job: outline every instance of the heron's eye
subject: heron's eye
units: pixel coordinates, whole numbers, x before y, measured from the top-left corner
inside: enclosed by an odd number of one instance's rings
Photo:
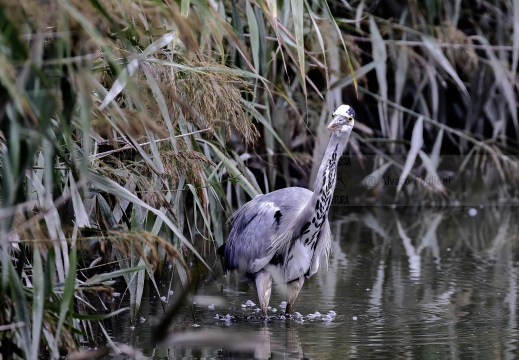
[[[349,117],[348,120],[348,122],[352,122],[353,121],[353,117]]]

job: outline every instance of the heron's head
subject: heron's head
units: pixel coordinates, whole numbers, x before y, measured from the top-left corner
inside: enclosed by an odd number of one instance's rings
[[[354,125],[354,121],[355,113],[352,107],[348,105],[340,105],[332,114],[333,119],[328,126],[329,130],[334,132],[341,133],[351,132]]]

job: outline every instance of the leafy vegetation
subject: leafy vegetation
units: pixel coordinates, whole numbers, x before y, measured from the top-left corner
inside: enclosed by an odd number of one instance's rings
[[[377,156],[370,166],[377,176],[394,170],[402,177],[421,176],[415,170],[421,166],[429,177],[437,175],[443,154],[488,154],[490,160],[480,165],[484,174],[499,170],[498,183],[517,180],[517,162],[508,154],[517,153],[518,137],[516,69],[519,56],[519,4],[502,2],[497,6],[484,2],[476,9],[458,1],[452,8],[440,1],[404,3],[387,9],[384,2],[369,8],[365,2],[313,1],[206,1],[55,0],[43,2],[1,0],[0,5],[0,87],[1,204],[0,353],[5,357],[37,358],[40,353],[56,358],[60,351],[76,349],[80,342],[97,341],[99,331],[114,349],[101,320],[124,309],[110,310],[115,278],[122,277],[129,294],[132,319],[136,320],[146,280],[159,292],[152,273],[166,260],[174,263],[180,281],[186,286],[192,274],[184,259],[191,258],[204,265],[205,254],[224,241],[225,222],[232,209],[256,194],[284,186],[309,185],[329,136],[323,129],[331,109],[346,102],[357,110],[357,130],[351,144],[351,154]],[[388,154],[409,154],[401,164]],[[433,193],[444,193],[446,189],[434,188]],[[103,300],[95,307],[92,297]]]
[[[358,153],[377,154],[374,169],[382,169],[377,176],[384,172],[383,166],[392,164],[387,169],[403,178],[420,173],[420,168],[425,168],[424,177],[438,177],[439,172],[447,170],[457,173],[466,166],[480,178],[488,178],[499,172],[499,179],[489,188],[517,182],[517,160],[509,155],[518,154],[519,136],[517,124],[517,44],[519,33],[517,27],[518,4],[509,2],[490,3],[465,1],[454,4],[438,1],[405,3],[397,2],[379,3],[369,10],[363,2],[355,9],[348,9],[337,3],[335,10],[340,16],[354,21],[337,21],[340,25],[350,33],[352,61],[362,66],[356,73],[359,83],[359,101],[351,100],[362,122],[373,131],[373,138],[357,137],[362,144]],[[407,159],[398,166],[398,161],[386,158],[382,154],[405,154]],[[444,155],[460,155],[454,165],[445,167]],[[517,192],[513,190],[507,197],[517,199]],[[459,198],[459,194],[449,193],[450,197]],[[446,193],[441,187],[433,190]]]

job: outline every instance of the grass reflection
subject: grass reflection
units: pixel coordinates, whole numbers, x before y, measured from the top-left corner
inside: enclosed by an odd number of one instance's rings
[[[268,322],[261,321],[251,306],[241,307],[250,299],[255,299],[255,288],[250,284],[219,276],[200,285],[198,295],[222,298],[228,302],[216,302],[212,297],[209,305],[203,302],[196,305],[194,315],[197,326],[193,327],[192,314],[182,310],[173,325],[173,335],[156,347],[150,347],[145,336],[149,325],[145,322],[133,332],[121,329],[119,342],[142,338],[142,342],[132,341],[133,346],[146,349],[144,353],[153,358],[275,358],[294,359],[307,358],[324,359],[349,358],[390,359],[403,357],[411,359],[478,358],[514,358],[518,356],[517,295],[519,226],[515,223],[519,210],[514,207],[498,208],[492,207],[478,208],[476,213],[469,208],[442,209],[434,208],[417,210],[410,208],[396,210],[374,207],[339,213],[335,211],[332,218],[333,252],[328,271],[320,272],[310,279],[294,310],[302,314],[302,319],[281,320],[274,317]],[[332,321],[325,321],[321,318],[308,316],[317,312],[337,312]],[[278,294],[273,296],[272,305],[278,307],[283,298]],[[216,313],[233,316],[228,320],[214,318]],[[148,302],[142,309],[160,315],[161,311],[150,310]],[[218,273],[218,264],[213,269]]]

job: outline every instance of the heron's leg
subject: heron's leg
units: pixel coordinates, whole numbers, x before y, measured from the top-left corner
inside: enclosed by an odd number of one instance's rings
[[[304,283],[304,277],[302,277],[298,279],[291,282],[287,284],[287,303],[285,313],[285,315],[290,315],[292,308],[292,306],[298,295]]]
[[[257,291],[259,301],[262,314],[265,318],[267,315],[267,309],[271,295],[272,279],[271,275],[266,271],[261,271],[255,274],[255,283]]]

